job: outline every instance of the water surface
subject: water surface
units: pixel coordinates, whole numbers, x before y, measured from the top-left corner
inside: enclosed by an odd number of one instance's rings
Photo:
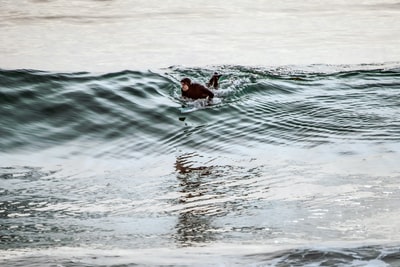
[[[179,65],[198,67],[227,64],[253,66],[305,65],[314,64],[357,64],[391,62],[400,62],[400,27],[398,21],[400,6],[396,0],[368,0],[353,2],[342,0],[326,2],[311,0],[301,2],[293,1],[233,1],[209,0],[200,2],[179,0],[169,1],[161,0],[142,1],[136,0],[128,1],[118,0],[104,1],[86,0],[64,1],[42,1],[24,0],[18,1],[2,0],[0,11],[0,39],[1,67],[11,69],[35,69],[57,71],[102,71],[113,72],[127,69],[134,70],[144,70]]]
[[[1,230],[0,263],[9,266],[88,266],[179,265],[202,266],[206,265],[325,266],[396,266],[399,262],[399,184],[400,170],[398,166],[400,131],[398,92],[400,88],[399,67],[391,64],[377,65],[333,66],[321,65],[304,68],[256,68],[237,66],[222,66],[211,69],[199,68],[170,67],[158,72],[127,71],[101,74],[85,73],[63,73],[28,70],[4,70],[0,71],[1,113],[0,224]],[[188,101],[180,97],[179,80],[186,75],[203,84],[215,70],[224,74],[211,106],[201,101]],[[192,112],[181,113],[182,106],[192,106]]]
[[[9,266],[359,266],[400,266],[399,192],[400,112],[400,45],[399,2],[387,0],[344,1],[229,1],[160,1],[86,0],[64,1],[27,0],[19,1],[2,0],[0,7],[0,265]],[[210,106],[204,101],[190,101],[180,97],[179,80],[185,76],[204,84],[215,70],[222,74],[221,86]]]

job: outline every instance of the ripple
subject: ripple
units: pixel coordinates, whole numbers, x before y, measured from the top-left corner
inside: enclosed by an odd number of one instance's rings
[[[228,66],[216,68],[222,75],[220,89],[216,90],[216,101],[211,105],[198,105],[194,102],[185,102],[179,95],[179,78],[194,75],[199,82],[208,80],[211,70],[204,69],[172,68],[162,75],[156,73],[128,71],[102,74],[78,73],[53,73],[34,71],[2,71],[1,75],[4,79],[2,94],[2,127],[0,131],[6,136],[2,143],[3,150],[14,149],[38,149],[72,143],[88,148],[83,151],[75,150],[74,154],[87,153],[96,157],[129,158],[140,158],[140,154],[164,154],[184,147],[229,153],[266,144],[286,146],[313,147],[323,144],[347,142],[395,142],[400,140],[400,123],[396,116],[400,105],[396,99],[398,88],[397,71],[387,70],[367,70],[326,73],[313,73],[288,69],[283,70]],[[181,113],[179,107],[183,105],[194,105],[191,113]],[[86,143],[96,144],[96,149],[89,149]]]

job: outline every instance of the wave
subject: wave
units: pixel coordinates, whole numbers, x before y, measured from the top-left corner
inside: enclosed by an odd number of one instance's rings
[[[97,156],[134,156],[141,153],[166,153],[178,147],[199,148],[214,151],[228,151],[240,147],[254,147],[263,143],[286,146],[291,145],[306,147],[338,142],[400,142],[400,121],[397,117],[400,105],[398,94],[400,87],[400,67],[393,65],[387,66],[320,66],[297,69],[293,67],[279,68],[255,68],[239,66],[220,66],[209,69],[173,67],[155,72],[124,71],[113,73],[98,74],[82,72],[72,73],[57,73],[34,70],[0,70],[0,134],[4,137],[0,145],[0,150],[7,152],[41,149],[75,143],[86,143],[97,144],[96,152],[89,151]],[[179,79],[189,77],[198,82],[205,84],[214,71],[222,73],[221,88],[215,91],[214,103],[208,106],[180,98]],[[181,113],[181,107],[190,105],[195,108],[190,113]]]
[[[254,254],[243,254],[252,248],[245,245],[234,248],[229,244],[223,244],[226,248],[223,257],[216,254],[222,249],[218,246],[209,248],[197,247],[195,251],[183,248],[171,248],[165,249],[153,248],[129,250],[125,249],[105,249],[82,247],[78,248],[64,247],[36,250],[15,250],[0,258],[0,262],[10,266],[53,266],[55,262],[63,266],[104,266],[105,262],[109,266],[132,266],[141,265],[160,266],[167,262],[171,265],[184,265],[197,266],[218,266],[222,265],[237,266],[269,266],[273,267],[292,266],[370,266],[397,266],[399,262],[399,248],[394,246],[387,247],[373,246],[341,248],[328,248],[324,249],[310,248],[301,248],[284,251]]]
[[[261,254],[248,256],[254,260],[259,260],[259,263],[268,264],[268,266],[396,266],[399,262],[399,254],[398,247],[364,246],[366,247],[350,248],[346,248],[312,249],[302,248],[267,254]]]

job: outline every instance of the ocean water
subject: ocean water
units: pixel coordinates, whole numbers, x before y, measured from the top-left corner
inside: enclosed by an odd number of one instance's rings
[[[159,73],[131,71],[101,74],[81,73],[58,73],[28,70],[4,70],[0,71],[1,105],[1,201],[0,205],[1,249],[0,263],[5,266],[77,266],[190,265],[333,266],[396,266],[400,265],[399,239],[400,169],[398,164],[400,149],[399,91],[400,87],[400,67],[356,66],[365,70],[328,70],[328,66],[313,66],[312,70],[274,69],[225,66],[216,70],[224,75],[212,104],[180,98],[179,78],[188,76],[205,83],[214,70],[172,67]],[[182,106],[191,108],[189,112],[183,112]],[[325,72],[314,72],[318,67]]]
[[[1,68],[20,69],[54,70],[59,72],[84,71],[114,72],[124,70],[143,70],[174,66],[201,67],[213,65],[279,66],[286,65],[331,64],[361,64],[395,62],[400,62],[400,26],[398,19],[400,15],[400,3],[396,0],[362,0],[358,1],[338,0],[329,1],[309,0],[300,2],[291,0],[254,0],[250,2],[241,0],[207,0],[203,1],[185,0],[37,0],[1,0],[0,5],[0,44]]]
[[[278,266],[354,266],[400,266],[400,67],[399,4],[392,1],[329,2],[254,1],[251,5],[242,1],[206,1],[200,4],[193,1],[38,1],[0,1],[0,266]],[[216,70],[223,75],[212,102],[183,99],[180,95],[180,79],[187,77],[204,84]]]

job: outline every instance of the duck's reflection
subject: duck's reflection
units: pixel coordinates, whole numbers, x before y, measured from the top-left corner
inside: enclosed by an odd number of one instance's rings
[[[178,221],[176,227],[176,241],[183,246],[190,246],[199,243],[208,242],[215,239],[214,228],[211,224],[212,216],[210,212],[213,208],[210,204],[209,191],[210,190],[207,186],[207,181],[213,173],[213,166],[195,166],[196,163],[192,159],[198,155],[191,153],[189,154],[184,154],[176,158],[175,168],[177,172],[177,178],[180,183],[179,190],[181,194],[179,201],[182,206],[182,208],[178,216]]]

